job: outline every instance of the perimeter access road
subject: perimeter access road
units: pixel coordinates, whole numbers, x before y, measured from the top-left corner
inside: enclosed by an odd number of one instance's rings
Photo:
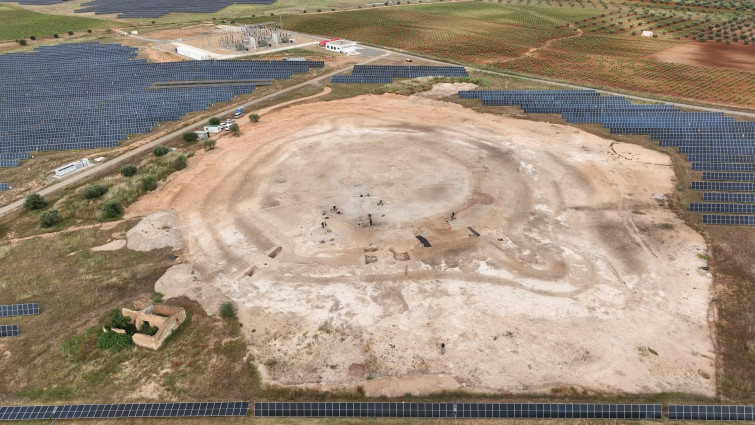
[[[694,105],[676,102],[666,101],[605,90],[565,83],[529,77],[466,66],[467,69],[502,77],[515,78],[528,81],[579,90],[594,90],[599,93],[616,96],[622,96],[626,98],[647,102],[670,105],[682,108],[710,112],[717,112],[755,119],[755,113]],[[373,46],[369,47],[379,50],[383,52],[392,52],[408,58],[431,62],[445,66],[458,64],[414,55],[410,53]]]
[[[91,168],[86,169],[70,177],[38,191],[40,195],[45,196],[53,194],[62,190],[69,186],[73,186],[87,179],[119,165],[129,159],[149,151],[159,145],[181,136],[185,132],[203,128],[205,121],[196,124],[184,127],[131,150]],[[277,91],[245,103],[236,105],[215,115],[229,115],[234,113],[238,107],[248,108],[281,95],[330,78],[334,75],[349,71],[351,67],[349,66],[298,84]],[[24,198],[0,207],[0,217],[23,207]],[[369,58],[358,64],[367,64],[393,53],[382,49],[383,55]]]

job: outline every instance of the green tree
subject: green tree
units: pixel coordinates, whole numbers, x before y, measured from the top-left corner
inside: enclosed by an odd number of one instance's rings
[[[100,197],[105,194],[109,190],[106,186],[99,184],[94,184],[89,186],[84,189],[83,194],[84,198],[89,199],[96,199]]]
[[[45,228],[51,227],[56,225],[60,223],[61,219],[59,215],[57,210],[50,210],[42,213],[39,219],[40,227]]]
[[[126,164],[121,167],[120,173],[125,177],[130,177],[136,174],[137,172],[137,167],[133,164]]]
[[[33,35],[29,37],[31,40],[36,40],[36,36]]]
[[[170,152],[170,148],[166,146],[162,145],[158,145],[158,146],[154,148],[153,152],[156,157],[161,157],[165,155]]]
[[[218,117],[211,117],[208,122],[209,125],[219,125],[221,121],[220,120]]]
[[[32,193],[25,198],[24,207],[28,211],[41,209],[45,207],[47,203],[43,197],[37,193]]]
[[[214,139],[208,139],[203,142],[204,149],[207,151],[212,150],[215,148],[216,142]]]
[[[104,203],[102,209],[104,219],[113,219],[118,218],[122,216],[124,212],[124,208],[120,202],[113,200],[111,200]]]
[[[185,155],[181,155],[177,157],[173,160],[173,165],[176,170],[181,170],[185,168],[187,164],[187,158]]]
[[[146,192],[152,191],[156,189],[157,187],[157,183],[156,179],[152,176],[150,175],[146,175],[148,176],[144,176],[141,180],[141,186],[143,191]]]
[[[54,33],[53,36],[55,38],[59,38],[59,35],[56,33]]]
[[[260,118],[261,117],[257,114],[250,114],[249,116],[249,120],[254,123],[258,122]]]
[[[198,137],[196,133],[192,132],[187,132],[183,133],[182,137],[185,142],[190,143],[194,142],[198,140]]]
[[[240,130],[238,124],[234,123],[229,127],[229,129],[232,133],[235,136],[239,136],[240,132]]]
[[[18,40],[18,42],[21,46],[25,46],[27,45],[27,41],[25,39],[22,39]]]
[[[75,33],[73,31],[69,31],[66,33],[70,36],[71,36]]]

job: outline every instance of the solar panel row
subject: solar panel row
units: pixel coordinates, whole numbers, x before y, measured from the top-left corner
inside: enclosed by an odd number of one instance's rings
[[[755,193],[730,193],[708,192],[704,192],[703,195],[703,200],[710,202],[732,202],[751,203],[755,203]]]
[[[9,190],[9,185],[6,183],[0,183],[0,191],[5,191]]]
[[[751,405],[745,406],[719,405],[668,405],[668,418],[671,420],[689,420],[712,421],[755,421],[755,406]]]
[[[614,134],[648,134],[662,146],[677,147],[679,153],[688,155],[693,170],[702,172],[702,182],[692,182],[692,189],[727,192],[755,192],[755,164],[755,121],[736,121],[720,112],[683,112],[669,105],[633,105],[624,97],[605,97],[592,90],[503,90],[491,91],[459,91],[460,98],[479,99],[484,105],[497,106],[519,106],[527,113],[558,113],[570,123],[600,123]],[[716,212],[726,214],[755,214],[755,209],[749,206],[726,203],[711,204],[701,203],[691,203],[690,210],[696,212]],[[705,223],[749,225],[753,216],[739,216],[709,215],[702,218]],[[719,202],[742,202],[750,197],[732,196]]]
[[[256,402],[254,412],[255,417],[386,417],[409,418],[577,418],[616,419],[662,419],[662,406],[658,404],[647,405],[643,404],[632,405],[628,404],[582,404],[560,403],[421,403],[372,402]]]
[[[5,305],[0,305],[0,317],[24,316],[29,315],[34,315],[39,314],[39,307],[38,303],[27,303],[23,304]]]
[[[468,77],[469,75],[464,67],[456,66],[411,66],[389,65],[355,65],[352,70],[352,75],[346,76],[338,75],[331,78],[331,83],[351,83],[374,84],[388,84],[392,83],[394,78],[446,77]]]
[[[273,79],[290,78],[293,74],[308,72],[310,68],[325,66],[323,61],[281,61],[249,60],[188,61],[164,63],[151,63],[136,58],[137,48],[115,44],[85,43],[71,43],[54,46],[40,46],[29,52],[0,55],[0,114],[7,118],[0,122],[0,166],[16,166],[18,160],[29,158],[29,151],[115,147],[129,135],[148,132],[163,122],[176,121],[188,112],[202,110],[215,103],[228,101],[235,96],[251,93],[259,81],[266,84]]]
[[[134,418],[200,417],[239,416],[247,416],[250,402],[189,402],[187,403],[141,403],[119,404],[104,404],[44,406],[0,406],[0,420],[58,419]]]
[[[18,325],[14,324],[10,324],[12,325],[0,325],[0,338],[5,337],[15,337],[19,335]]]
[[[218,0],[211,2],[207,2],[199,0],[133,0],[126,2],[119,0],[94,0],[80,4],[82,8],[74,10],[78,13],[113,14],[117,13],[119,18],[155,18],[171,13],[214,13],[233,4],[272,4],[276,0]],[[66,0],[15,0],[21,4],[32,5],[50,5],[57,4]]]

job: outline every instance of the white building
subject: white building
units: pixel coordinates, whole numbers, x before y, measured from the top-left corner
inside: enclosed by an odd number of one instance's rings
[[[651,31],[642,31],[642,33],[641,35],[645,37],[653,37],[654,33]]]
[[[172,43],[176,46],[175,51],[177,54],[196,60],[207,60],[211,59],[210,55],[205,50],[188,45],[181,43]]]
[[[326,42],[325,46],[328,50],[345,54],[352,54],[356,53],[356,42],[344,40],[337,40],[331,41]]]
[[[90,165],[90,161],[86,158],[85,158],[80,161],[73,162],[62,166],[55,169],[55,174],[57,177],[61,177],[71,173],[79,170],[85,167]]]

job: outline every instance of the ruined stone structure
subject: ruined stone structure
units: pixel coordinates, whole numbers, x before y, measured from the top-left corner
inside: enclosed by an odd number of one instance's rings
[[[146,321],[150,325],[159,329],[157,333],[153,336],[137,333],[133,335],[133,341],[138,346],[155,350],[159,349],[162,344],[169,335],[182,324],[186,317],[186,313],[184,309],[180,307],[175,307],[159,303],[153,303],[148,301],[138,300],[134,302],[135,310],[131,310],[126,308],[122,308],[122,314],[130,318],[138,330]]]

